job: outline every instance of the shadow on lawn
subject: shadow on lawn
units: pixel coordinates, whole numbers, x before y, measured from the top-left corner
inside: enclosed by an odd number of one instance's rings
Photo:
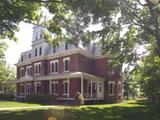
[[[160,120],[160,104],[158,104],[150,105],[146,103],[140,102],[142,103],[137,103],[142,105],[144,106],[140,106],[136,107],[135,106],[131,107],[127,107],[115,106],[110,108],[90,107],[84,107],[77,109],[77,107],[73,107],[73,109],[57,110],[59,109],[53,110],[55,109],[43,110],[33,110],[15,111],[6,111],[0,112],[0,120],[48,120],[48,117],[52,117],[51,116],[59,118],[57,119],[60,120]]]
[[[109,108],[104,108],[88,107],[80,109],[81,110],[75,109],[68,111],[70,118],[67,120],[160,120],[160,104],[148,105],[146,104],[148,103],[144,103],[144,106],[132,107],[126,107],[116,106]],[[143,102],[142,102],[138,104],[141,104],[142,106]]]

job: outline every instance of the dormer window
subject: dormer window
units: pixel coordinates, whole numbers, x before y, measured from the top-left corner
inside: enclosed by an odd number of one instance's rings
[[[42,55],[42,48],[40,46],[39,51],[39,55]]]
[[[23,56],[21,56],[21,62],[23,62]]]
[[[28,57],[29,58],[31,58],[31,54],[29,52]]]
[[[43,38],[42,32],[40,35],[40,38]]]
[[[53,47],[53,53],[56,53],[56,47]]]
[[[65,50],[68,50],[69,46],[69,44],[67,43],[65,43]]]
[[[37,41],[38,37],[38,36],[37,33],[35,38]]]
[[[37,47],[35,50],[35,56],[37,56]]]

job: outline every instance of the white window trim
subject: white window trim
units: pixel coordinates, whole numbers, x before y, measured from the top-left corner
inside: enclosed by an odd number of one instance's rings
[[[51,87],[52,87],[52,84],[59,84],[59,82],[57,81],[51,81],[50,85],[51,84],[50,88]],[[52,93],[52,88],[51,89],[51,95],[58,95],[58,93]]]
[[[35,66],[40,64],[41,67],[41,62],[36,62],[38,63],[34,63],[34,70],[35,68]],[[42,73],[36,73],[33,75],[40,75]],[[35,72],[35,70],[33,71]],[[40,70],[40,72],[41,72],[41,71]]]
[[[42,63],[40,62],[36,62],[38,63],[34,63],[34,66]]]
[[[66,59],[68,62],[70,62],[70,57],[63,58],[63,63],[65,63]],[[65,64],[64,64],[64,72],[69,72],[69,68],[68,69],[67,71],[65,70]],[[68,66],[69,67],[69,66]]]
[[[65,60],[68,60],[70,63],[70,57],[65,57],[67,58],[63,58],[63,62],[65,62]]]
[[[34,84],[35,90],[35,94],[37,94],[37,85],[41,85],[41,82],[35,82]]]
[[[115,81],[110,81],[108,82],[109,88],[109,96],[114,96],[115,94]],[[110,92],[110,84],[113,84],[113,93],[111,95]]]
[[[30,75],[28,73],[28,69],[31,69],[33,67],[30,65],[26,67],[27,74]],[[30,72],[31,74],[31,71]]]
[[[69,95],[69,80],[64,80],[63,82],[63,95]],[[68,93],[64,93],[65,92],[64,89],[65,91],[64,86],[65,83],[68,83],[68,86],[67,90],[68,88]]]
[[[51,71],[52,67],[52,63],[55,64],[55,63],[59,64],[59,60],[57,59],[55,60],[50,61],[50,66],[51,70],[50,68],[50,74],[57,74],[58,72],[58,65],[57,68],[57,72],[53,72]],[[54,69],[55,69],[55,68],[54,67]]]
[[[24,70],[24,67],[21,67],[20,70],[20,77],[24,76],[22,74],[22,70]]]
[[[56,45],[56,47],[52,47],[52,54],[56,54],[58,51],[58,47]],[[55,52],[53,52],[53,49],[55,48]]]

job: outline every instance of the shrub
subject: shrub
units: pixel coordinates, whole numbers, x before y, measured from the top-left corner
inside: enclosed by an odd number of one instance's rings
[[[0,100],[14,100],[14,95],[12,94],[0,94]]]
[[[26,101],[39,103],[48,104],[55,104],[56,102],[56,96],[52,95],[44,94],[37,94],[35,95],[27,95],[26,97]]]

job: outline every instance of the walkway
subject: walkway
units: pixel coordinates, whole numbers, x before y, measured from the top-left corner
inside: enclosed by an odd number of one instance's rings
[[[53,108],[58,107],[60,106],[55,106],[51,105],[53,106],[40,106],[26,107],[20,107],[6,108],[0,108],[0,111],[4,111],[17,110],[21,110],[32,109],[36,109],[49,108]],[[67,107],[66,105],[65,107]]]

